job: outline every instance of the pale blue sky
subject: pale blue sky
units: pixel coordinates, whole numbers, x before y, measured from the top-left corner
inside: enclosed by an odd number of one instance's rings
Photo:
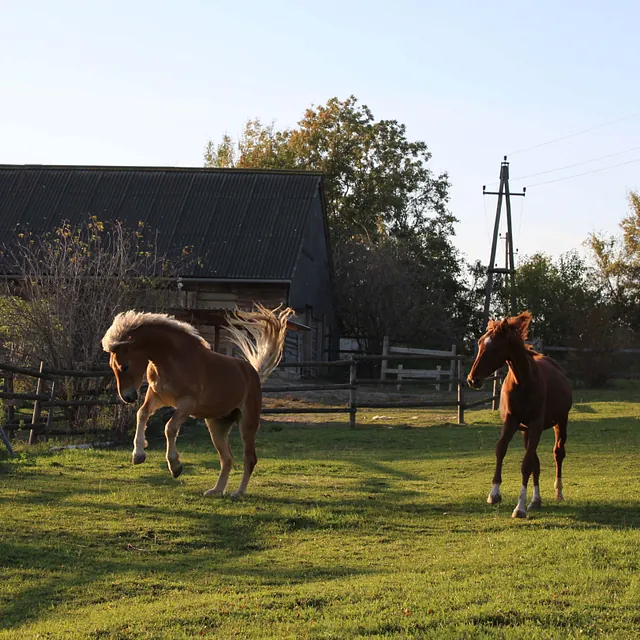
[[[496,198],[483,199],[482,186],[496,180],[502,155],[640,111],[640,4],[631,0],[603,2],[570,0],[500,3],[468,1],[327,1],[323,2],[263,1],[70,1],[0,0],[0,163],[27,163],[200,166],[206,140],[240,132],[246,118],[257,117],[282,127],[294,125],[308,105],[354,94],[380,118],[393,118],[407,124],[409,137],[426,141],[433,154],[432,169],[449,171],[452,184],[451,210],[459,219],[456,244],[469,258],[487,260]],[[594,230],[616,231],[619,220],[627,213],[626,192],[640,187],[640,161],[586,176],[530,188],[520,218],[522,199],[514,200],[514,228],[520,255],[542,250],[555,254],[576,247]],[[612,125],[510,157],[513,178],[640,147],[640,114]],[[512,189],[640,158],[639,149],[558,173],[512,181]]]

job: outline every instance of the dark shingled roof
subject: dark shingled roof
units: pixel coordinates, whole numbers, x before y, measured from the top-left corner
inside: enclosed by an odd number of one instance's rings
[[[158,233],[159,250],[169,253],[191,245],[202,264],[187,275],[211,278],[291,280],[301,247],[305,228],[314,200],[322,197],[320,174],[223,169],[48,166],[36,165],[0,165],[0,243],[8,243],[14,230],[29,230],[35,233],[50,231],[66,219],[73,224],[86,221],[90,214],[103,221],[117,219],[134,228],[140,220]]]

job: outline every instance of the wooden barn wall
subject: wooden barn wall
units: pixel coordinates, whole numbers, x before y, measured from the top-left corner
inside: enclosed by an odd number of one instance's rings
[[[333,346],[328,342],[338,338],[337,318],[335,312],[329,255],[321,201],[319,196],[314,202],[304,239],[302,249],[291,284],[290,297],[290,304],[296,311],[299,321],[312,329],[304,334],[303,360],[327,360],[329,348]],[[318,371],[312,370],[309,375],[316,375]]]

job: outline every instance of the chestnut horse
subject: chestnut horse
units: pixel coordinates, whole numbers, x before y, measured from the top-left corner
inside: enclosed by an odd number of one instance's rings
[[[110,353],[110,365],[116,377],[118,393],[125,403],[135,403],[145,373],[149,384],[143,404],[138,411],[133,453],[133,464],[144,463],[146,441],[144,435],[148,417],[163,406],[175,407],[175,412],[165,427],[167,463],[172,476],[177,479],[183,469],[176,446],[176,439],[182,423],[190,416],[204,419],[214,445],[219,453],[221,469],[216,485],[203,495],[224,495],[233,461],[228,436],[233,423],[238,422],[244,449],[244,470],[240,486],[231,496],[238,497],[244,493],[256,463],[255,441],[260,419],[262,400],[262,384],[281,360],[288,318],[294,312],[288,308],[271,311],[259,305],[254,312],[237,312],[227,328],[232,342],[239,347],[246,360],[216,353],[191,325],[164,314],[129,311],[118,314],[102,339],[103,349]],[[247,330],[254,340],[249,338],[243,329]]]
[[[478,353],[467,378],[469,386],[476,389],[481,387],[483,380],[506,363],[509,369],[503,384],[500,399],[500,413],[504,424],[496,448],[496,466],[492,488],[487,500],[490,505],[501,502],[502,463],[510,441],[517,430],[522,430],[526,452],[522,462],[522,485],[518,502],[511,517],[526,518],[527,483],[533,473],[533,498],[527,509],[536,509],[542,506],[539,487],[540,463],[536,450],[543,430],[553,427],[555,432],[554,456],[556,464],[555,494],[556,500],[563,500],[562,487],[562,463],[565,455],[568,415],[572,405],[572,391],[569,381],[560,367],[554,360],[536,352],[525,344],[532,315],[526,311],[519,315],[499,321],[490,320],[486,332],[478,341]]]

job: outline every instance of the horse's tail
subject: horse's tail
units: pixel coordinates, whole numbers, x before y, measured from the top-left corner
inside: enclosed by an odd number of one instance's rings
[[[255,304],[257,310],[250,312],[235,311],[234,316],[230,318],[228,328],[231,342],[239,347],[243,355],[258,373],[261,382],[263,384],[279,363],[282,357],[287,326],[287,319],[295,312],[290,308],[281,309],[282,305],[272,311],[259,304]]]

